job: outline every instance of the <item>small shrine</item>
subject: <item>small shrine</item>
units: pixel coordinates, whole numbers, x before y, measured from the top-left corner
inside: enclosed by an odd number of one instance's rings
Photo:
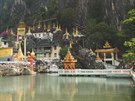
[[[75,65],[77,61],[78,60],[75,60],[73,56],[69,50],[68,51],[64,59],[63,61],[62,59],[63,66],[64,64],[64,69],[75,69]]]
[[[118,60],[118,54],[119,50],[116,48],[112,48],[112,47],[109,43],[107,40],[105,43],[105,45],[103,45],[103,49],[98,49],[94,51],[98,54],[96,54],[96,59],[97,61],[101,60],[106,63],[109,63],[113,65],[117,65],[117,61],[115,60]]]

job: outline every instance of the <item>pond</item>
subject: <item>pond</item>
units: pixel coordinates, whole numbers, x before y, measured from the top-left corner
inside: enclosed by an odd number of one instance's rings
[[[133,81],[130,79],[107,78],[89,77],[63,77],[53,74],[38,74],[36,75],[16,76],[5,77],[1,77],[0,80],[0,101],[135,101],[135,88],[132,87]]]

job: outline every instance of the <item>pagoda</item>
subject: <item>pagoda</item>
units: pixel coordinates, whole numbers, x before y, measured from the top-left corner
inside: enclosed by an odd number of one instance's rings
[[[22,52],[21,45],[19,43],[19,47],[18,52],[16,56],[16,58],[18,61],[22,61],[25,57],[26,58],[26,56],[24,56]]]
[[[77,61],[78,60],[75,60],[73,56],[69,50],[68,51],[64,59],[63,61],[62,59],[63,66],[64,64],[64,69],[75,69],[75,65]]]
[[[99,61],[100,60],[101,60],[106,63],[109,63],[113,65],[117,65],[116,59],[117,61],[118,59],[118,54],[119,50],[116,48],[112,48],[112,47],[108,41],[107,40],[103,46],[103,49],[98,49],[94,51],[97,53],[97,58],[95,59]]]

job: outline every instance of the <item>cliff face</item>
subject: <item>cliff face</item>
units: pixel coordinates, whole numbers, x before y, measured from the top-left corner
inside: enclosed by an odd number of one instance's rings
[[[18,21],[27,17],[26,15],[29,15],[37,13],[42,8],[47,8],[50,3],[54,3],[54,1],[57,5],[58,10],[59,10],[69,5],[75,10],[75,23],[79,24],[80,25],[85,25],[85,21],[86,19],[91,17],[92,18],[98,19],[99,21],[104,20],[109,24],[111,24],[116,25],[119,29],[120,27],[120,22],[126,15],[128,10],[134,7],[135,5],[135,0],[74,0],[76,1],[72,0],[0,0],[0,13],[2,17],[0,19],[0,25],[7,22],[7,19],[12,20],[14,21],[8,21],[16,24],[16,20]],[[6,16],[7,18],[5,19],[4,17]],[[35,19],[34,17],[33,19]]]
[[[126,17],[126,15],[129,9],[132,9],[135,5],[135,0],[78,0],[77,13],[76,17],[77,16],[78,16],[77,21],[78,19],[78,23],[83,24],[84,24],[85,21],[87,17],[99,18],[97,19],[102,20],[104,19],[108,24],[116,25],[119,29],[121,27],[120,24],[121,20]]]

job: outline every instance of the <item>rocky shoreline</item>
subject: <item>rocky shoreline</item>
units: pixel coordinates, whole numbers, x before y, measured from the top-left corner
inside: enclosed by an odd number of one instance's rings
[[[33,71],[32,70],[30,65],[29,64],[15,63],[4,63],[0,64],[0,76],[13,76],[24,75],[28,75],[32,74]]]

